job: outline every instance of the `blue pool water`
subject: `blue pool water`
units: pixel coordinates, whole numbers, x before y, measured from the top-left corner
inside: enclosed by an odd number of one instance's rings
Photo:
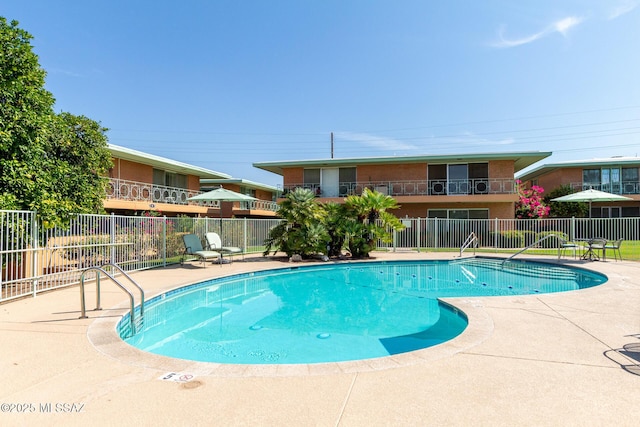
[[[451,261],[407,261],[328,264],[280,269],[239,275],[212,280],[167,292],[149,301],[145,307],[144,328],[124,341],[142,350],[175,358],[211,362],[242,364],[290,364],[332,362],[382,357],[428,347],[450,340],[461,333],[467,326],[466,315],[439,301],[439,297],[504,296],[569,291],[595,286],[606,281],[606,276],[584,270],[534,262],[511,261],[502,266],[500,260],[485,257]],[[130,334],[128,314],[118,325],[120,336],[125,338]]]

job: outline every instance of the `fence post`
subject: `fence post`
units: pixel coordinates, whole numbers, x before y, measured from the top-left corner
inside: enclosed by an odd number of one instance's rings
[[[439,235],[438,231],[439,227],[438,223],[438,219],[436,216],[434,219],[434,249],[438,249],[439,245]]]
[[[31,216],[31,228],[32,232],[31,239],[31,245],[33,249],[32,254],[31,277],[33,278],[32,283],[32,287],[33,297],[35,297],[37,293],[38,281],[36,272],[38,271],[38,247],[39,247],[37,214],[35,212]]]
[[[571,221],[570,231],[571,235],[570,236],[570,240],[573,241],[575,240],[575,216],[572,216]]]
[[[116,244],[115,231],[115,216],[114,212],[111,213],[110,224],[110,238],[111,242],[110,253],[110,261],[115,264],[116,256],[116,249],[115,242]]]
[[[162,225],[163,229],[162,233],[163,239],[163,249],[162,247],[163,255],[163,267],[166,267],[167,263],[167,218],[165,214],[163,217]]]
[[[416,234],[417,242],[416,241],[417,252],[420,253],[421,249],[421,240],[420,235],[421,227],[420,218],[417,218],[417,226],[416,230],[417,230]]]
[[[243,253],[246,253],[247,251],[247,217],[244,217],[243,220]]]

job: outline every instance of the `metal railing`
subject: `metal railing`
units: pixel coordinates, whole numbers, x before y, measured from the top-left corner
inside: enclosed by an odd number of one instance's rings
[[[471,232],[465,241],[460,248],[460,253],[459,255],[461,258],[464,251],[465,250],[473,245],[474,251],[474,256],[475,254],[475,250],[478,246],[478,239],[475,233],[476,232]]]
[[[241,201],[239,205],[239,210],[260,210],[273,212],[277,212],[279,208],[277,202],[262,200],[257,200],[253,201]]]
[[[122,290],[129,296],[130,308],[130,336],[136,334],[138,330],[142,327],[142,323],[144,318],[144,291],[134,280],[119,267],[112,263],[108,263],[100,267],[90,267],[82,271],[80,278],[80,287],[81,311],[80,318],[87,318],[84,287],[85,277],[87,273],[96,272],[95,282],[96,280],[96,306],[95,310],[102,310],[100,298],[101,294],[100,283],[100,277],[102,273],[110,279]],[[113,275],[106,271],[104,267],[111,267],[116,269],[128,279],[140,292],[141,297],[140,304],[140,322],[136,322],[135,309],[135,300],[132,292]]]
[[[106,198],[108,199],[132,201],[140,201],[152,203],[166,203],[183,205],[198,204],[197,202],[192,202],[187,199],[203,192],[182,188],[165,186],[113,178],[110,178],[107,189]],[[207,202],[208,206],[219,207],[219,202]]]
[[[44,291],[79,284],[82,272],[89,267],[100,267],[109,262],[118,264],[124,271],[130,272],[178,263],[184,248],[182,235],[193,232],[203,240],[208,231],[218,232],[224,245],[240,247],[245,254],[262,254],[270,230],[280,223],[279,219],[204,218],[100,215],[76,215],[71,218],[69,229],[47,229],[38,221],[34,212],[20,211],[0,211],[0,257],[2,265],[0,302],[37,294]],[[624,238],[623,249],[625,260],[640,260],[640,217],[629,218],[573,218],[529,220],[523,219],[482,219],[400,218],[406,228],[400,231],[393,231],[391,242],[377,242],[377,249],[389,250],[446,251],[457,252],[472,232],[476,236],[477,251],[511,254],[552,233],[570,241],[599,237],[611,241]]]
[[[361,195],[365,188],[383,193],[392,196],[411,196],[474,195],[499,194],[512,194],[516,192],[515,180],[508,178],[503,179],[497,178],[479,178],[475,179],[448,180],[444,179],[405,181],[378,181],[356,182],[340,182],[337,188],[326,188],[320,184],[298,183],[288,184],[283,187],[283,194],[296,188],[305,188],[311,190],[319,197],[345,197],[351,195]]]
[[[539,239],[522,249],[511,255],[502,261],[501,265],[503,266],[506,262],[512,259],[516,256],[522,253],[531,248],[535,247],[541,243],[542,242],[551,238],[558,240],[560,239],[558,235],[552,234],[543,237]]]
[[[158,185],[148,183],[112,178],[110,178],[106,194],[107,200],[118,200],[154,203],[166,203],[180,205],[198,205],[216,208],[220,207],[220,201],[189,201],[189,198],[204,192],[182,188]],[[255,201],[240,202],[240,209],[247,210],[256,210],[277,211],[278,207],[277,203],[269,200],[255,200]]]
[[[571,182],[570,185],[573,190],[580,191],[591,189],[617,194],[634,195],[640,194],[640,181],[621,181],[623,182],[609,183],[603,184],[599,183]]]

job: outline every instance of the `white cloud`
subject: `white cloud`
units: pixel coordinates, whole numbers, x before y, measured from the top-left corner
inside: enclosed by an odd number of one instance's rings
[[[565,36],[570,29],[583,22],[583,18],[574,16],[570,16],[552,23],[539,32],[517,39],[507,39],[504,34],[506,28],[502,27],[499,31],[499,41],[492,44],[494,47],[505,48],[514,47],[530,43],[555,33],[559,33],[564,36]]]
[[[563,19],[552,24],[552,28],[556,31],[560,33],[565,36],[569,29],[579,24],[583,19],[576,17],[568,17]]]
[[[624,0],[619,4],[615,8],[611,10],[607,18],[608,20],[612,20],[630,12],[639,6],[640,4],[637,0]]]

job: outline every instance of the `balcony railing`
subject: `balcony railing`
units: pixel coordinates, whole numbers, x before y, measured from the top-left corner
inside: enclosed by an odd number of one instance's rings
[[[157,185],[133,181],[111,178],[107,190],[107,199],[114,200],[139,201],[151,203],[166,203],[180,205],[198,205],[219,208],[221,204],[217,201],[200,201],[196,202],[187,200],[190,198],[203,192],[188,189]],[[278,207],[277,203],[265,200],[258,200],[254,201],[240,202],[240,210],[252,210],[277,211]]]
[[[623,181],[619,183],[611,183],[605,184],[595,183],[573,182],[569,185],[576,191],[581,191],[591,189],[602,191],[615,194],[633,195],[640,194],[640,182],[636,181]]]
[[[201,193],[201,192],[183,188],[172,187],[139,182],[119,179],[111,178],[107,190],[107,199],[134,201],[140,201],[154,203],[166,203],[182,205],[197,204],[188,200],[189,198]],[[209,202],[208,206],[218,206],[218,202]]]
[[[391,196],[416,196],[467,195],[512,194],[517,191],[514,179],[480,178],[478,179],[448,180],[446,179],[415,181],[375,181],[363,183],[359,182],[340,182],[337,189],[327,189],[318,184],[304,184],[300,183],[284,185],[284,193],[297,188],[306,188],[311,190],[319,197],[345,197],[351,195],[361,195],[365,187]]]
[[[279,207],[277,203],[275,202],[263,200],[256,200],[254,201],[246,201],[240,202],[239,210],[259,210],[275,212],[278,211]]]

